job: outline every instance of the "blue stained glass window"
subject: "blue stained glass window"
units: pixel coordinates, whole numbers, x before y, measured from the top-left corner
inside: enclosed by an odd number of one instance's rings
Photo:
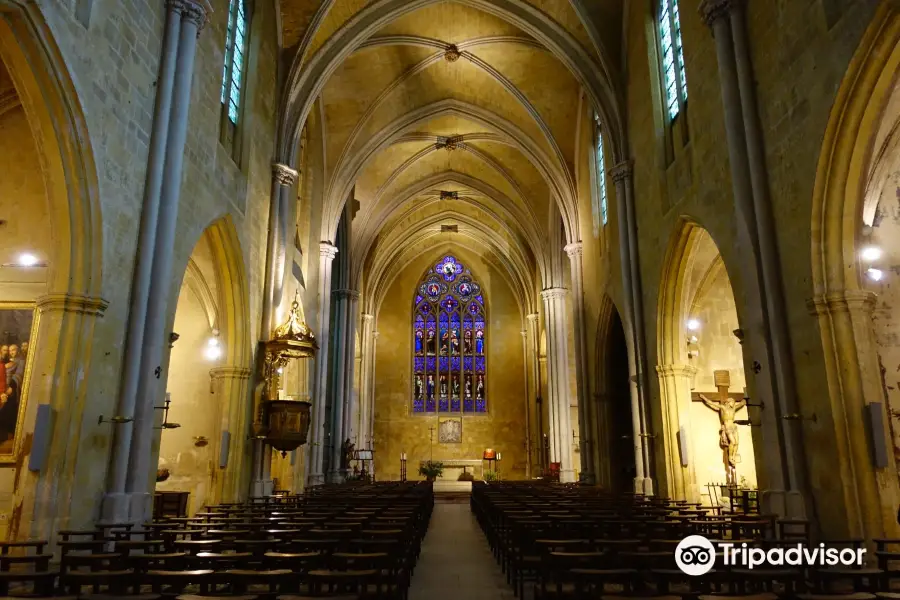
[[[425,414],[439,412],[462,413],[487,413],[486,341],[488,336],[484,307],[484,295],[481,287],[462,263],[453,255],[445,255],[427,272],[417,287],[413,304],[413,358],[414,364],[412,413]]]
[[[600,226],[605,226],[608,222],[608,206],[607,183],[603,137],[598,122],[596,133],[596,152],[595,156],[597,169],[597,184],[596,199],[598,206],[594,206],[594,232],[596,238],[599,234],[599,230]]]
[[[221,102],[227,111],[227,115],[230,122],[236,126],[240,115],[240,111],[242,88],[244,78],[248,36],[248,22],[244,0],[230,0],[226,38],[225,57],[221,93]]]
[[[680,111],[680,105],[687,100],[686,73],[684,59],[678,0],[660,0],[659,27],[660,48],[662,59],[663,83],[665,90],[667,108],[670,119],[675,119]]]

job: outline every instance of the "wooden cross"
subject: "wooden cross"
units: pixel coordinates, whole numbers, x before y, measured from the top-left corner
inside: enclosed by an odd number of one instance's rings
[[[730,372],[725,370],[714,371],[714,376],[717,392],[691,392],[692,401],[698,402],[702,402],[701,395],[712,401],[721,403],[730,398],[737,402],[744,400],[744,393],[729,393],[730,381]]]

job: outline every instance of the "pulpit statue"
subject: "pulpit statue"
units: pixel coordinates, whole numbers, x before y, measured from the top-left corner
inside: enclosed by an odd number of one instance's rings
[[[349,469],[350,461],[352,460],[355,448],[355,446],[348,437],[342,444],[341,449],[341,461],[340,468],[343,472]]]
[[[719,445],[723,452],[723,461],[726,472],[726,484],[732,486],[737,484],[736,469],[739,445],[739,436],[735,418],[736,413],[746,405],[746,400],[741,396],[729,394],[730,374],[728,370],[716,370],[714,374],[715,384],[718,390],[717,398],[711,399],[701,393],[697,394],[700,400],[708,407],[718,413],[720,422]]]

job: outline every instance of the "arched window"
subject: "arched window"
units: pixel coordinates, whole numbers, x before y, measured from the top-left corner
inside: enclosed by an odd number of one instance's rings
[[[453,256],[447,254],[429,270],[416,290],[413,313],[413,394],[412,409],[414,414],[451,413],[487,413],[486,343],[488,335],[484,296],[481,287],[473,278],[469,270]]]
[[[229,0],[225,53],[221,91],[221,103],[222,107],[220,139],[224,145],[230,149],[233,157],[237,160],[239,153],[238,125],[241,117],[249,36],[249,0]]]
[[[678,0],[660,0],[660,5],[658,29],[659,33],[663,76],[666,98],[667,108],[670,120],[675,120],[687,98],[686,75],[678,4]]]
[[[595,228],[595,238],[599,233],[599,226],[605,226],[608,222],[608,198],[603,135],[599,120],[599,118],[595,118],[595,155],[597,174],[597,188],[595,196],[597,205],[594,210]]]

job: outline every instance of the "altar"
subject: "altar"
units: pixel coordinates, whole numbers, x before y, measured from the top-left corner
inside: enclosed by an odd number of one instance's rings
[[[442,476],[438,479],[442,480],[457,481],[460,474],[467,470],[470,473],[477,479],[483,479],[484,472],[483,461],[478,459],[474,459],[470,460],[466,459],[436,459],[432,462],[438,462],[442,463],[444,468]],[[429,461],[420,461],[420,466],[424,466]]]

